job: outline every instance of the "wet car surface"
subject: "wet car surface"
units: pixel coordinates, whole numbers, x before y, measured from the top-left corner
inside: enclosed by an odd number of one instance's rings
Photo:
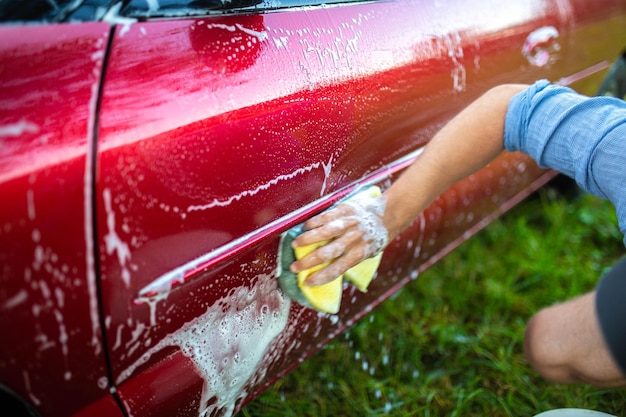
[[[448,119],[488,88],[504,82],[530,82],[543,77],[589,94],[621,50],[626,19],[626,4],[617,0],[452,1],[413,0],[331,3],[135,1],[57,2],[57,9],[34,2],[0,4],[4,22],[0,27],[0,325],[0,406],[13,408],[16,401],[43,416],[162,416],[231,415],[248,401],[482,227],[554,176],[520,154],[504,154],[487,168],[450,188],[386,249],[377,276],[365,294],[346,286],[339,315],[320,314],[290,301],[277,286],[279,239],[283,232],[333,204],[359,186],[375,183],[386,188],[420,153],[421,148]]]

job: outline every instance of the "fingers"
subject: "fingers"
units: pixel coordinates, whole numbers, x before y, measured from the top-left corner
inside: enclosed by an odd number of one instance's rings
[[[348,234],[357,224],[358,220],[353,218],[343,218],[334,220],[325,225],[316,228],[305,232],[292,241],[292,246],[293,248],[305,246],[342,237]]]
[[[358,220],[352,216],[353,211],[351,207],[346,205],[340,205],[330,210],[320,214],[308,220],[303,224],[306,231],[293,240],[292,247],[300,247],[336,238],[345,234],[351,228],[357,224]]]
[[[293,240],[292,247],[296,248],[327,241],[329,242],[319,247],[301,259],[294,262],[290,265],[290,270],[295,273],[310,269],[319,265],[327,264],[307,277],[305,285],[322,285],[335,279],[353,266],[384,248],[388,234],[380,218],[379,205],[373,204],[367,204],[345,203],[312,218],[304,223],[305,232]]]
[[[346,204],[341,204],[333,208],[309,219],[304,224],[305,229],[312,230],[323,226],[328,224],[335,220],[338,220],[343,218],[347,218],[353,215],[354,211],[352,207]]]
[[[308,276],[305,282],[306,285],[311,286],[323,285],[332,281],[344,273],[353,266],[359,263],[361,260],[361,256],[356,256],[354,252],[348,252],[348,254],[337,259],[332,262],[326,267],[319,270]]]
[[[363,260],[363,248],[359,241],[356,244],[349,248],[340,256],[332,261],[325,267],[315,272],[308,276],[305,282],[306,285],[313,286],[322,285],[332,281]]]
[[[356,228],[352,228],[336,239],[314,250],[303,258],[292,263],[291,268],[292,272],[300,272],[324,263],[330,262],[346,253],[350,247],[350,249],[361,240],[363,233]],[[319,240],[315,240],[314,242],[319,242]]]

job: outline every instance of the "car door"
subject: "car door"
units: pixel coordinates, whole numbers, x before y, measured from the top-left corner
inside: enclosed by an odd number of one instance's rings
[[[271,382],[283,375],[454,247],[553,176],[519,154],[505,154],[486,169],[451,188],[386,249],[377,277],[366,294],[346,286],[339,315],[320,314],[289,300],[277,286],[280,233],[331,205],[361,184],[387,185],[411,163],[439,127],[489,87],[504,82],[529,82],[541,78],[582,82],[607,67],[599,60],[618,52],[610,47],[576,58],[576,44],[564,41],[586,24],[596,24],[623,5],[607,0],[593,18],[578,12],[584,2],[543,1],[406,0],[389,2],[361,2],[309,7],[268,2],[225,13],[197,10],[194,2],[167,2],[161,11],[157,2],[119,10],[108,57],[100,110],[96,186],[98,251],[106,338],[115,388],[129,416],[230,415]]]
[[[98,286],[94,254],[94,237],[92,205],[95,119],[100,80],[109,32],[109,25],[101,22],[88,22],[70,25],[41,22],[27,24],[11,21],[0,26],[0,334],[0,405],[3,415],[24,416],[27,410],[34,410],[44,416],[119,416],[121,412],[110,391],[99,309]],[[3,12],[19,3],[5,1]],[[39,18],[37,11],[29,11]]]

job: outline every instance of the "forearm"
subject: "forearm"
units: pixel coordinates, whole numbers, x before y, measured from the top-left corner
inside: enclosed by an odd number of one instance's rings
[[[509,101],[513,96],[528,86],[522,85],[503,85],[490,90],[467,107],[438,132],[415,162],[409,168],[384,194],[387,209],[383,218],[383,222],[388,231],[390,240],[410,224],[432,201],[453,184],[477,171],[486,165],[504,150],[504,123]]]

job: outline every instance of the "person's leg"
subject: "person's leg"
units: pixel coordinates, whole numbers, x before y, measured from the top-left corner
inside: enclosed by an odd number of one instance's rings
[[[532,367],[546,379],[561,383],[587,383],[601,387],[614,387],[626,385],[626,380],[605,342],[596,312],[596,295],[595,291],[569,301],[546,308],[538,312],[530,321],[527,328],[524,349],[527,358]]]

